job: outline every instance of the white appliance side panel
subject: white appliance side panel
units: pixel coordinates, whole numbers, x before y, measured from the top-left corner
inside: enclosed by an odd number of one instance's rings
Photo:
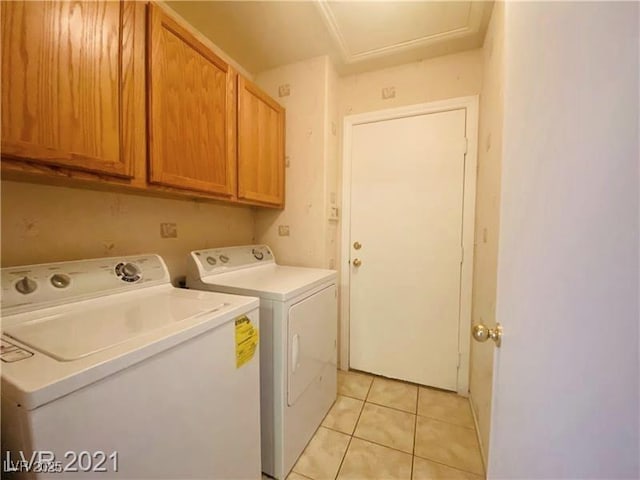
[[[332,285],[291,306],[288,315],[288,343],[287,376],[288,383],[287,402],[289,406],[293,405],[314,380],[319,377],[325,366],[334,360],[336,349],[337,319],[337,305],[336,286]]]
[[[65,451],[90,451],[118,452],[118,472],[66,474],[65,478],[114,478],[129,479],[152,478],[191,478],[260,479],[260,431],[259,348],[251,361],[236,369],[235,344],[235,325],[232,321],[60,399],[33,410],[29,416],[30,424],[27,437],[34,438],[30,450],[52,450],[62,461]],[[248,316],[254,325],[258,326],[258,310],[253,310]],[[61,478],[59,473],[37,478]]]
[[[262,471],[274,477],[275,452],[277,448],[277,439],[274,425],[276,385],[274,383],[274,350],[274,330],[273,301],[260,299],[260,381],[261,431]]]

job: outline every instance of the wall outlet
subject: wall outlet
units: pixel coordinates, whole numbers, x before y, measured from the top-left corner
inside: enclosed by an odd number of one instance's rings
[[[278,96],[281,97],[285,97],[290,95],[290,85],[288,84],[282,84],[284,85],[280,85],[278,89]]]
[[[389,86],[391,87],[384,87],[382,90],[382,99],[387,99],[394,98],[396,95],[395,87],[393,86]]]
[[[161,238],[177,238],[177,224],[175,223],[161,223],[160,226],[160,232]]]
[[[330,221],[338,221],[339,217],[339,211],[337,206],[335,205],[331,205],[329,206],[328,219]]]
[[[278,235],[281,236],[289,236],[290,234],[290,230],[288,225],[279,225],[278,228]]]

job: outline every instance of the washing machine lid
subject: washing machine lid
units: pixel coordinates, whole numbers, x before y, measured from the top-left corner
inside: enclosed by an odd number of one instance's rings
[[[210,316],[230,305],[225,299],[219,297],[207,298],[171,289],[151,294],[119,295],[106,304],[99,302],[39,316],[7,326],[3,330],[6,335],[42,353],[61,361],[69,361],[76,360],[113,347],[162,329],[178,325],[184,320],[206,315]]]
[[[86,301],[3,317],[2,331],[3,351],[7,345],[32,354],[26,358],[11,362],[2,358],[2,394],[28,409],[32,409],[61,397],[188,341],[258,309],[259,299],[221,293],[180,289],[165,284],[136,292],[106,296]]]
[[[209,275],[201,278],[200,284],[194,286],[228,293],[254,296],[279,301],[286,301],[296,297],[303,293],[323,284],[336,281],[337,276],[334,270],[287,266],[278,265],[273,263],[228,272]]]

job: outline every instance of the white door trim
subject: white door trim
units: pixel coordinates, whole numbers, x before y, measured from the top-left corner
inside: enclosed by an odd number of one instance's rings
[[[459,333],[459,344],[460,362],[457,379],[457,393],[468,396],[472,289],[474,241],[477,161],[478,126],[478,95],[445,100],[348,116],[344,118],[343,132],[342,195],[340,274],[341,279],[340,296],[340,368],[346,371],[349,367],[349,326],[350,258],[351,166],[352,130],[354,126],[374,122],[461,109],[466,109],[466,136],[468,141],[464,167],[463,222],[462,245],[464,255],[461,274]]]

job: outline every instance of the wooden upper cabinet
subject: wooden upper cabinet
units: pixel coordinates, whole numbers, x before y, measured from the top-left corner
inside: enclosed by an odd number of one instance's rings
[[[153,183],[230,197],[235,197],[235,72],[194,36],[165,13],[157,6],[149,5],[148,68],[148,111],[150,167],[149,181]]]
[[[284,133],[285,109],[259,89],[256,85],[238,75],[238,198],[248,203],[262,204],[281,207],[284,205],[284,171],[285,167],[284,148]]]
[[[134,156],[145,154],[145,107],[143,95],[144,85],[144,6],[129,2],[95,1],[59,1],[55,2],[1,1],[1,48],[2,80],[1,148],[3,157],[121,177],[132,177]]]

